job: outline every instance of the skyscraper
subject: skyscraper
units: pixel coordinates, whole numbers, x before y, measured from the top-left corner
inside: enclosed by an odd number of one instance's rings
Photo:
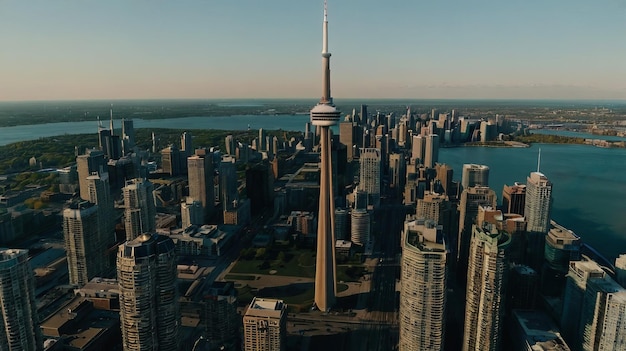
[[[0,248],[0,303],[1,307],[0,330],[0,349],[10,351],[24,350],[28,351],[43,350],[41,331],[38,324],[39,322],[35,297],[33,272],[28,261],[28,251],[23,249],[12,249]]]
[[[187,197],[185,201],[181,203],[181,216],[182,228],[184,229],[192,225],[201,226],[204,222],[204,211],[201,202]]]
[[[446,308],[447,278],[446,260],[447,256],[447,245],[445,241],[441,226],[437,226],[435,222],[419,220],[415,221],[405,222],[402,244],[401,283],[399,314],[399,351],[428,350],[443,350]]]
[[[87,183],[89,196],[88,200],[98,206],[100,224],[98,225],[99,233],[99,240],[103,241],[105,245],[112,244],[115,240],[114,234],[115,230],[114,205],[109,186],[109,173],[105,173],[99,174],[95,173],[87,178]]]
[[[436,134],[431,134],[426,137],[424,160],[424,165],[429,168],[434,168],[435,164],[438,160],[439,148],[439,136]]]
[[[190,156],[188,159],[188,172],[189,196],[194,200],[199,200],[202,204],[204,209],[205,217],[209,217],[213,214],[214,202],[214,178],[213,153],[207,150],[199,149],[194,156]]]
[[[550,227],[550,216],[552,200],[551,194],[552,190],[552,184],[545,175],[539,172],[531,172],[529,177],[527,177],[526,193],[526,197],[524,215],[528,222],[527,231],[547,234]]]
[[[135,145],[135,138],[134,123],[132,119],[127,120],[122,118],[122,139],[123,155],[130,153],[133,149]]]
[[[122,332],[122,343],[125,351],[142,350],[178,350],[179,337],[180,315],[177,286],[177,264],[174,243],[170,238],[162,235],[145,233],[138,237],[121,245],[118,252],[117,261],[117,275],[119,287],[120,321]]]
[[[413,135],[411,142],[412,147],[411,148],[411,164],[424,164],[425,144],[425,138],[421,135]]]
[[[375,148],[365,148],[360,150],[360,156],[359,160],[360,166],[359,185],[359,189],[368,193],[368,204],[376,207],[380,206],[381,188],[382,159],[380,150]]]
[[[220,201],[222,202],[223,210],[228,210],[233,208],[238,199],[237,182],[237,178],[235,162],[235,158],[231,156],[223,156],[219,168],[219,179]]]
[[[80,155],[76,157],[78,178],[80,191],[80,197],[84,200],[89,200],[89,192],[87,182],[87,177],[91,176],[95,171],[99,174],[104,173],[107,167],[104,157],[104,153],[102,151],[90,149],[85,155]]]
[[[506,276],[508,268],[506,262],[505,251],[511,242],[508,234],[497,230],[494,225],[486,223],[484,228],[473,224],[467,279],[466,302],[463,342],[463,351],[477,350],[499,350],[502,339],[502,328],[504,324],[504,288],[506,284]]]
[[[459,276],[464,278],[469,255],[469,250],[472,234],[472,226],[477,216],[479,206],[487,206],[492,208],[496,207],[497,196],[495,192],[488,187],[478,186],[473,186],[463,190],[459,206],[459,227],[457,239],[457,258],[459,266]]]
[[[569,270],[565,290],[563,296],[563,308],[561,316],[561,329],[566,340],[571,346],[580,345],[582,339],[579,330],[582,308],[588,281],[595,279],[604,279],[606,274],[596,262],[592,261],[575,261],[569,263]]]
[[[156,210],[153,193],[154,189],[153,184],[147,180],[138,178],[127,181],[123,189],[124,205],[125,205],[124,220],[127,240],[131,240],[145,233],[151,233],[155,231],[156,227]]]
[[[606,276],[600,279],[591,279],[587,282],[587,286],[581,308],[581,315],[578,333],[582,338],[581,350],[589,351],[604,350],[626,350],[626,290],[609,277]],[[575,347],[579,345],[574,344]]]
[[[244,351],[282,351],[286,349],[286,345],[287,307],[282,300],[266,299],[254,297],[243,317],[244,341]]]
[[[551,193],[552,191],[552,184],[544,174],[537,172],[531,172],[527,179],[525,205],[524,215],[527,221],[527,261],[530,266],[536,269],[540,268],[543,257],[543,250],[545,241],[545,237],[550,228],[550,217],[552,201]]]
[[[107,267],[107,262],[106,255],[107,245],[100,237],[99,225],[100,223],[98,206],[85,200],[81,202],[72,203],[69,208],[64,209],[63,214],[63,226],[65,246],[67,257],[69,280],[70,284],[81,287],[94,277],[102,275],[105,271]]]
[[[526,189],[526,185],[515,182],[514,186],[504,185],[502,193],[502,209],[504,213],[512,213],[522,215],[524,215],[525,207]]]
[[[320,172],[320,187],[317,242],[315,289],[315,306],[322,311],[330,310],[336,302],[336,268],[335,263],[334,206],[331,152],[330,126],[335,125],[340,117],[340,113],[334,105],[330,90],[330,53],[328,49],[328,31],[327,8],[325,1],[324,6],[323,29],[322,61],[323,65],[323,86],[321,101],[310,111],[311,123],[320,129],[320,159],[321,163]]]

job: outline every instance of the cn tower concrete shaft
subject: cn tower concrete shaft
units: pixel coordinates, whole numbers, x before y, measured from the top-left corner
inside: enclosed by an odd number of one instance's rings
[[[330,310],[334,305],[336,301],[336,272],[334,222],[334,213],[335,209],[333,196],[331,156],[330,148],[331,144],[329,126],[322,126],[320,139],[321,153],[320,186],[318,221],[316,267],[315,290],[315,304],[319,310],[326,311]]]

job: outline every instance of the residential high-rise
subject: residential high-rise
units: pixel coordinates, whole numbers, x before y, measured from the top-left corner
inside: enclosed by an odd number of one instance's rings
[[[497,199],[496,193],[488,187],[480,186],[473,186],[462,190],[459,208],[459,227],[456,246],[457,252],[457,259],[459,266],[459,276],[464,277],[469,255],[469,250],[472,233],[472,225],[475,221],[478,214],[478,210],[479,206],[495,208]]]
[[[139,236],[144,233],[151,233],[155,231],[156,227],[156,210],[153,193],[154,189],[153,184],[147,180],[141,178],[138,178],[127,181],[123,189],[124,205],[125,206],[124,219],[127,240],[131,240]]]
[[[463,343],[463,351],[478,350],[499,350],[502,339],[502,328],[504,324],[504,289],[506,285],[506,275],[508,270],[505,252],[511,241],[509,235],[505,232],[497,230],[493,224],[485,223],[485,227],[473,225],[467,277],[466,302]]]
[[[591,279],[587,281],[587,286],[581,308],[580,324],[578,331],[582,344],[580,349],[585,351],[608,350],[622,350],[626,349],[626,290],[609,277],[606,276],[599,279]],[[576,348],[578,344],[572,345]]]
[[[527,179],[525,205],[524,215],[527,221],[527,260],[531,267],[538,269],[541,264],[545,240],[545,236],[548,232],[550,228],[550,217],[552,201],[552,184],[544,174],[537,172],[531,172]]]
[[[464,164],[462,172],[462,179],[461,183],[462,189],[468,189],[466,188],[477,186],[488,187],[489,185],[488,178],[489,180],[489,167],[485,165],[471,164]]]
[[[34,276],[28,260],[28,250],[0,248],[0,303],[1,307],[0,314],[0,350],[15,351],[21,350],[30,351],[43,350],[42,334],[39,325],[34,286]]]
[[[363,209],[353,209],[351,212],[351,236],[350,240],[355,244],[362,246],[364,246],[370,241],[371,221],[370,214],[367,210]]]
[[[443,350],[444,344],[445,317],[446,312],[447,276],[446,260],[448,251],[441,226],[437,226],[435,222],[428,220],[419,220],[415,221],[405,222],[402,243],[401,282],[399,313],[399,351],[428,350]]]
[[[376,207],[380,206],[381,188],[382,158],[380,150],[375,148],[364,148],[360,150],[359,165],[360,163],[359,189],[368,193],[368,204]]]
[[[561,330],[565,339],[576,351],[580,348],[573,346],[581,344],[582,340],[579,329],[583,304],[588,281],[595,279],[603,279],[607,275],[595,261],[575,261],[569,263],[569,270],[565,290],[563,296],[563,308],[561,316]]]
[[[103,275],[107,268],[107,264],[108,260],[106,256],[107,248],[106,242],[100,237],[101,233],[99,227],[100,223],[98,206],[85,200],[81,202],[72,203],[69,208],[64,209],[63,214],[63,228],[68,267],[69,283],[81,287],[94,277]]]
[[[213,153],[207,150],[199,149],[194,156],[190,156],[188,159],[188,173],[189,195],[192,199],[200,201],[202,204],[204,209],[205,217],[209,217],[213,214],[214,202],[214,178]]]
[[[243,317],[244,341],[244,351],[282,351],[286,350],[286,345],[287,307],[282,300],[270,299],[266,299],[254,297]]]
[[[88,177],[87,178],[87,183],[89,196],[88,201],[97,205],[98,205],[100,223],[99,227],[100,233],[99,237],[107,244],[111,244],[115,241],[114,234],[115,228],[114,205],[109,186],[109,173],[105,173],[99,174],[95,173]]]
[[[330,90],[330,53],[328,49],[328,31],[327,8],[325,2],[324,6],[323,29],[323,43],[322,47],[323,77],[322,96],[320,102],[310,111],[311,123],[320,130],[320,188],[318,220],[315,289],[315,306],[322,311],[330,310],[334,306],[336,298],[336,271],[334,221],[334,213],[335,209],[334,202],[332,168],[330,126],[335,125],[340,117],[340,111],[334,106]]]
[[[552,184],[545,175],[539,172],[531,172],[529,177],[527,177],[526,193],[526,197],[524,215],[528,221],[527,232],[547,233],[549,231],[550,217],[552,199],[551,195],[552,191]]]
[[[120,321],[122,333],[122,343],[125,351],[154,350],[178,350],[179,342],[180,313],[178,300],[177,279],[177,266],[175,250],[175,245],[169,237],[156,234],[145,233],[140,236],[123,244],[119,248],[117,259],[117,276],[119,288]]]
[[[502,211],[505,213],[511,213],[518,214],[523,216],[525,209],[526,185],[515,182],[514,186],[504,185],[502,193]]]
[[[234,286],[234,282],[214,282],[210,287],[203,292],[201,303],[202,308],[201,323],[203,327],[203,333],[208,342],[214,346],[213,350],[230,350],[234,349],[236,341],[240,339],[239,333],[240,323],[240,316],[237,311],[237,291]],[[229,345],[234,348],[228,348]]]

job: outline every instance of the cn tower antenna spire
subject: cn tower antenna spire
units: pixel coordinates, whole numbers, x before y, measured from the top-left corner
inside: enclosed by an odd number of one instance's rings
[[[327,4],[326,0],[324,2],[323,32],[323,43],[322,47],[323,69],[323,89],[322,98],[320,103],[325,104],[332,104],[332,99],[330,91],[330,57],[331,55],[328,49],[328,15]]]

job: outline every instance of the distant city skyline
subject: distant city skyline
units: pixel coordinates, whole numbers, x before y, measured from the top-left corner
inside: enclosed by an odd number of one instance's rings
[[[0,85],[0,101],[27,100],[206,98],[317,98],[319,69],[321,0],[302,2],[279,0],[268,2],[245,0],[188,1],[184,3],[165,3],[111,1],[102,3],[73,1],[58,2],[36,1],[21,2],[9,0],[0,2],[0,31],[7,34],[1,38],[0,75],[4,84]],[[587,1],[579,0],[546,2],[537,0],[514,3],[485,0],[469,3],[458,0],[435,2],[342,0],[331,2],[331,46],[333,50],[333,95],[345,98],[484,99],[626,99],[626,48],[621,44],[626,33],[626,2],[619,0]]]

